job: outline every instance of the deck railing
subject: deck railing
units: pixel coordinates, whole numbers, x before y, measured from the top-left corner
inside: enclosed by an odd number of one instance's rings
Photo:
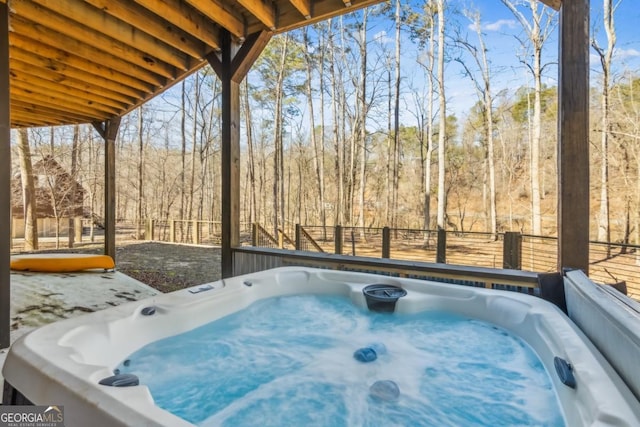
[[[538,294],[538,274],[533,272],[515,270],[511,269],[498,269],[470,266],[440,264],[415,261],[380,259],[358,256],[296,251],[273,248],[267,248],[244,246],[233,249],[233,275],[247,274],[272,268],[287,266],[301,266],[328,269],[372,273],[398,277],[403,277],[444,282],[477,287],[508,290],[532,294]]]

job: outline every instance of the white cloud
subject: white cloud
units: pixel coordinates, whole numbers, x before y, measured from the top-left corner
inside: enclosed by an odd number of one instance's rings
[[[491,23],[484,24],[482,28],[486,31],[490,31],[494,32],[502,30],[504,28],[513,29],[517,27],[516,21],[511,19],[501,19]]]
[[[477,32],[477,24],[475,22],[470,24],[469,23],[468,28],[469,30],[475,32]]]
[[[640,52],[636,49],[631,48],[629,49],[615,49],[614,55],[616,60],[622,60],[635,57],[640,57]]]
[[[381,44],[387,44],[393,42],[393,39],[387,36],[387,32],[383,30],[377,33],[373,36],[373,39],[377,42]]]

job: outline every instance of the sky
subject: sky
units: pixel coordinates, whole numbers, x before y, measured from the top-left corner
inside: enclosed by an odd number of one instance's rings
[[[482,29],[494,78],[492,83],[495,94],[504,89],[514,89],[527,84],[532,84],[530,74],[521,61],[524,50],[518,38],[526,39],[521,26],[510,10],[499,0],[449,0],[449,6],[456,11],[461,11],[471,6],[480,12]],[[640,32],[637,27],[640,23],[640,0],[615,0],[616,10],[614,15],[617,39],[614,61],[614,79],[632,69],[637,75],[640,68]],[[454,62],[450,62],[446,69],[448,109],[459,117],[463,116],[476,101],[474,88],[469,78],[464,76],[461,67]],[[551,86],[557,85],[558,37],[558,26],[556,20],[552,32],[544,48],[543,62],[548,64],[545,70],[544,82]],[[591,0],[591,33],[602,47],[606,47],[606,35],[603,28],[603,0]],[[477,37],[469,21],[460,15],[450,20],[450,24],[459,28],[462,33],[466,32],[470,42],[477,44]],[[592,48],[590,53],[592,85],[597,85],[601,75],[599,57]],[[407,51],[404,60],[405,65],[415,64],[415,52]],[[413,75],[416,82],[425,79],[420,75]],[[388,42],[393,43],[392,37],[387,36]]]
[[[494,94],[501,92],[511,96],[519,87],[533,85],[531,74],[521,61],[525,52],[520,40],[527,39],[521,26],[510,10],[499,0],[455,0],[448,0],[449,14],[447,31],[450,43],[456,29],[468,38],[471,43],[477,44],[477,36],[471,22],[461,14],[464,9],[473,7],[480,12],[482,30],[492,71],[492,87]],[[640,76],[640,32],[635,29],[640,23],[640,0],[617,0],[615,22],[618,40],[616,48],[614,78],[618,78],[627,70],[632,70]],[[404,30],[402,42],[402,124],[411,126],[416,124],[412,111],[415,104],[414,93],[425,88],[426,82],[422,68],[417,65],[418,48],[409,38],[408,32]],[[472,81],[463,72],[462,68],[456,61],[449,61],[446,66],[447,114],[456,114],[460,124],[470,109],[478,101]],[[375,41],[370,46],[375,50],[385,49],[392,54],[394,47],[394,21],[388,17],[372,16],[369,20],[368,39]],[[552,32],[543,50],[543,64],[546,64],[543,82],[551,87],[557,85],[558,37],[558,25],[555,19]],[[591,32],[602,46],[607,46],[602,21],[602,0],[591,0]],[[601,75],[599,61],[595,51],[591,48],[591,77],[593,86],[597,86]],[[301,123],[306,124],[306,103],[302,99],[297,107],[302,111]],[[460,54],[449,46],[447,50],[449,58]],[[425,0],[410,0],[416,10]],[[380,122],[372,119],[368,122],[369,127],[380,126]],[[348,19],[360,19],[360,11]],[[545,7],[557,19],[558,13],[549,8]],[[257,80],[250,75],[251,84],[256,84]],[[303,125],[300,132],[307,132]],[[371,62],[375,55],[368,57]],[[326,120],[331,116],[327,111]]]

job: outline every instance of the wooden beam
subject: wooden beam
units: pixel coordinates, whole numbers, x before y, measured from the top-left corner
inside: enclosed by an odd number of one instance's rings
[[[89,46],[88,56],[76,52],[79,56],[90,58],[99,55],[101,62],[103,57],[99,52],[104,52],[113,56],[166,78],[173,79],[175,72],[173,67],[161,61],[156,61],[143,51],[131,47],[106,35],[65,17],[32,2],[23,0],[14,0],[11,5],[12,10],[19,16],[25,17],[29,20],[46,28],[45,35],[58,40],[58,43],[47,43],[66,48],[75,40]],[[34,30],[30,29],[29,35]],[[61,44],[60,40],[65,40]]]
[[[241,15],[231,9],[226,7],[220,2],[216,0],[185,0],[191,5],[220,26],[224,28],[237,38],[245,38],[246,32],[244,20]]]
[[[102,105],[94,104],[67,96],[50,93],[43,93],[34,90],[27,84],[17,81],[12,81],[11,85],[12,93],[16,99],[27,99],[34,103],[52,108],[57,108],[62,111],[72,111],[81,114],[86,114],[93,117],[111,116],[117,114],[119,110],[111,107],[107,107]]]
[[[556,10],[560,10],[560,8],[562,5],[562,0],[540,0],[541,2],[550,7]]]
[[[276,12],[274,7],[272,3],[263,2],[262,0],[238,0],[238,3],[244,7],[261,22],[269,29],[272,31],[276,31]]]
[[[96,120],[96,116],[91,116],[87,114],[81,114],[40,105],[13,97],[11,101],[11,118],[12,120],[19,115],[23,119],[31,121],[40,121],[39,118],[45,119],[45,121],[50,119],[58,123],[65,123],[64,117],[67,117],[67,121],[74,120],[78,122],[87,123]]]
[[[151,92],[158,86],[164,86],[168,80],[154,73],[109,54],[98,51],[93,47],[84,43],[59,35],[54,34],[44,26],[36,25],[27,30],[21,27],[22,23],[21,19],[12,19],[12,25],[17,30],[10,37],[13,58],[13,46],[19,47],[25,51],[45,58],[53,64],[68,64],[76,68],[109,78],[136,89]],[[28,38],[21,34],[29,34]]]
[[[155,64],[158,60],[184,71],[189,68],[189,60],[183,53],[179,52],[155,38],[141,31],[137,27],[122,21],[92,6],[85,1],[63,0],[30,0],[51,11],[61,15],[76,24],[70,28],[66,29],[68,35],[81,40],[86,32],[81,26],[85,25],[91,28],[91,32],[101,37],[106,36],[143,53],[142,59],[150,64]],[[114,5],[119,3],[113,1]],[[138,19],[143,20],[144,16]]]
[[[71,87],[109,99],[122,104],[129,105],[142,96],[142,93],[133,93],[136,95],[131,95],[120,93],[108,88],[104,84],[100,84],[84,79],[73,78],[52,70],[30,64],[21,61],[11,57],[11,70],[12,74],[23,74],[28,79],[40,79],[44,81],[51,82],[51,84],[60,84],[64,87]]]
[[[310,0],[289,0],[292,5],[296,8],[305,19],[310,19],[312,14],[311,11],[311,4]]]
[[[590,199],[589,146],[589,0],[564,0],[560,14],[560,25],[558,134],[558,269],[566,268],[581,269],[588,275],[589,261],[589,233],[590,229],[589,204]]]
[[[232,72],[231,79],[235,82],[240,83],[244,78],[260,55],[272,37],[273,33],[268,31],[260,31],[260,32],[252,34],[245,40],[240,49],[233,58],[231,66]]]
[[[232,52],[234,48],[230,32],[224,29],[221,33],[221,50],[220,69],[223,73],[219,77],[222,85],[221,98],[221,170],[222,204],[221,269],[222,278],[232,277],[233,273],[233,259],[232,248],[240,245],[240,210],[239,206],[240,202],[240,98],[239,83],[232,81]]]
[[[73,85],[70,85],[59,82],[52,82],[40,76],[16,70],[12,62],[11,70],[12,82],[22,82],[23,87],[33,88],[36,92],[49,93],[64,98],[71,97],[87,102],[91,105],[95,104],[100,105],[104,105],[115,109],[119,111],[126,109],[129,103],[125,102],[121,102],[105,97],[100,93],[89,92]]]
[[[127,1],[99,0],[84,0],[95,7],[151,36],[184,53],[201,60],[205,54],[205,44],[199,40],[155,14],[147,9],[132,2]]]
[[[68,65],[62,62],[58,62],[42,56],[34,55],[17,48],[11,48],[11,65],[17,67],[18,61],[21,67],[26,66],[33,70],[34,73],[40,70],[45,70],[52,74],[56,80],[54,81],[78,80],[98,87],[102,87],[109,91],[118,93],[122,96],[136,98],[143,96],[152,91],[146,90],[134,89],[122,83],[118,86],[117,81],[77,68]]]
[[[11,144],[10,140],[11,132],[10,109],[9,56],[9,45],[8,41],[9,31],[9,8],[3,1],[0,5],[0,93],[4,94],[0,98],[0,224],[4,224],[0,229],[0,348],[4,349],[10,346],[10,306],[11,296],[10,287],[11,219]]]
[[[121,120],[121,117],[115,117],[102,123],[98,122],[93,123],[94,127],[105,140],[105,177],[104,210],[105,231],[104,254],[110,256],[116,261],[116,244],[115,240],[116,220],[116,181],[115,144]]]
[[[53,126],[64,123],[60,118],[56,117],[50,117],[46,115],[40,115],[42,114],[35,115],[25,114],[19,110],[17,110],[12,104],[11,110],[11,114],[12,126],[17,128],[24,127],[32,127],[49,126]]]
[[[14,112],[17,113],[21,113],[25,116],[36,118],[40,116],[53,119],[64,122],[64,116],[68,117],[68,120],[73,120],[86,123],[93,121],[97,118],[105,116],[105,113],[99,116],[76,112],[62,109],[58,106],[43,105],[38,103],[34,103],[32,99],[23,99],[16,95],[13,95],[11,100],[12,116]]]
[[[331,0],[313,1],[313,10],[310,19],[300,20],[300,12],[290,3],[281,3],[278,12],[277,28],[274,33],[280,34],[298,28],[322,21],[337,16],[347,13],[353,12],[361,8],[372,5],[379,4],[380,0],[360,0],[351,2],[351,6],[343,8],[336,6],[336,2]],[[253,33],[262,29],[264,24],[260,23],[253,23],[248,26],[248,33]]]
[[[170,23],[192,35],[214,49],[218,49],[220,45],[219,37],[217,33],[217,29],[198,12],[194,8],[190,7],[181,0],[134,0],[134,1],[155,14],[162,17]]]

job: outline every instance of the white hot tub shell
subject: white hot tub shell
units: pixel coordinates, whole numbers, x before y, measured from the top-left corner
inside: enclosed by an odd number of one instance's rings
[[[515,293],[367,274],[294,267],[286,267],[237,277],[153,297],[47,325],[23,337],[13,344],[4,364],[3,373],[8,383],[34,404],[51,405],[64,405],[66,426],[189,426],[188,422],[156,406],[147,386],[113,387],[98,385],[99,380],[112,375],[114,367],[133,352],[154,341],[185,332],[245,308],[257,300],[281,295],[304,294],[333,294],[347,296],[358,306],[367,307],[362,289],[369,284],[388,284],[403,288],[408,294],[397,301],[396,312],[413,313],[428,310],[443,310],[492,323],[520,337],[532,347],[550,374],[567,426],[640,426],[640,404],[611,366],[569,318],[553,305],[536,297]],[[565,386],[556,374],[553,361],[556,356],[569,361],[577,382],[576,389]],[[149,316],[142,314],[144,307],[155,307],[155,313]]]

